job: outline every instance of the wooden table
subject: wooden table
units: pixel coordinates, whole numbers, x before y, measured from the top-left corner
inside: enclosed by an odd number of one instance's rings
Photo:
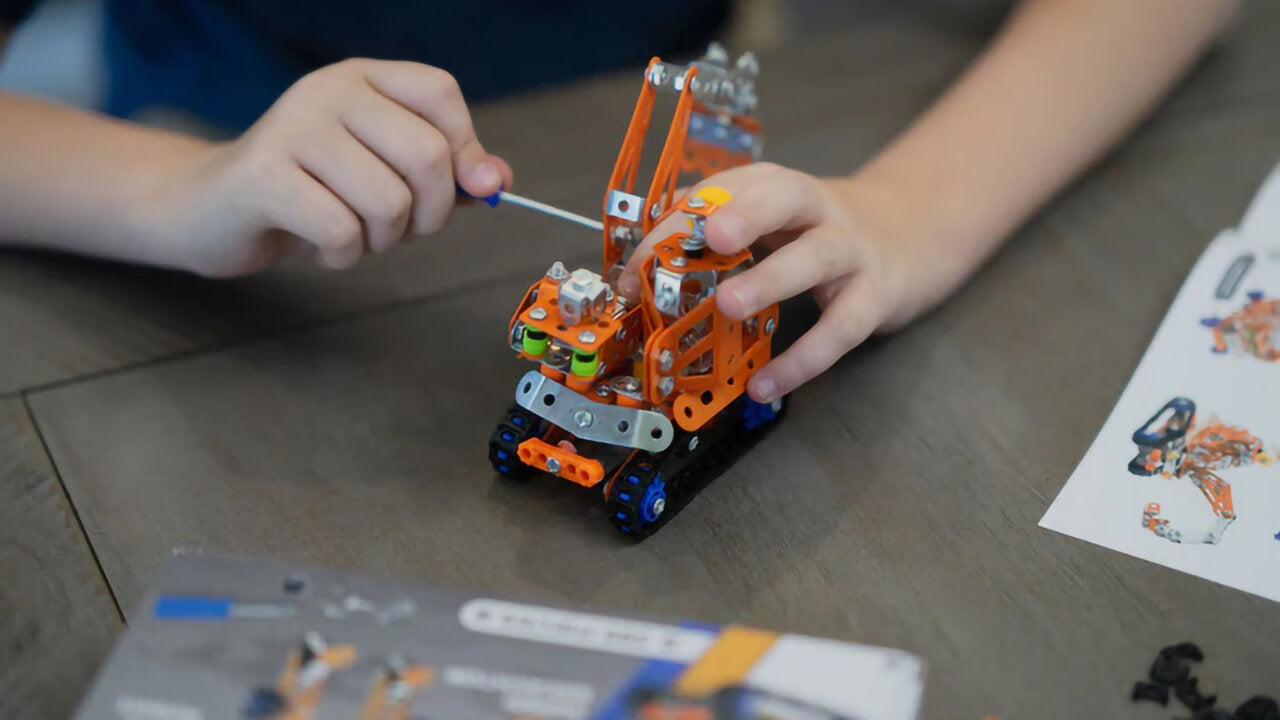
[[[1280,152],[1280,11],[1256,2],[1239,36],[1180,89],[1160,116],[1025,229],[953,302],[897,337],[867,344],[797,394],[788,421],[652,540],[633,547],[604,523],[597,500],[555,481],[513,487],[493,477],[484,445],[522,370],[502,342],[506,319],[527,283],[553,260],[594,265],[596,237],[513,209],[465,211],[445,234],[339,275],[291,265],[245,280],[221,283],[46,257],[0,254],[0,716],[59,717],[73,708],[161,558],[174,547],[258,553],[494,592],[513,591],[669,616],[731,621],[903,648],[928,660],[927,718],[1169,717],[1171,711],[1131,707],[1126,694],[1161,646],[1190,639],[1209,655],[1202,676],[1229,704],[1278,687],[1280,606],[1038,528],[1037,521],[1092,440],[1197,254],[1218,230],[1234,224]],[[972,58],[982,40],[903,14],[764,55],[761,93],[771,159],[818,173],[845,171],[888,139]],[[483,137],[517,167],[520,187],[546,201],[588,211],[596,207],[637,87],[633,73],[481,107],[476,114]],[[813,314],[803,302],[786,310],[792,336]]]

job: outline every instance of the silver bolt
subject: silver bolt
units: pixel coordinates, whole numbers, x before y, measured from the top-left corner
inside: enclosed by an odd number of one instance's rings
[[[624,379],[624,388],[632,393],[640,389],[640,383],[638,379],[634,377],[629,376]]]
[[[607,398],[612,392],[609,386],[605,385],[601,385],[596,388],[595,393],[598,397]]]
[[[661,378],[659,385],[659,391],[665,396],[671,394],[674,389],[674,379],[668,375]]]
[[[561,469],[561,465],[559,461],[555,458],[549,458],[546,463],[546,467],[548,471],[554,474],[558,474]]]
[[[556,261],[547,272],[546,275],[549,279],[561,281],[569,276],[569,274],[562,262]]]
[[[591,426],[594,422],[594,416],[589,410],[583,409],[579,409],[573,415],[574,423],[580,428],[586,428]]]
[[[544,308],[538,307],[534,307],[530,312],[530,317],[535,320],[543,320],[546,318],[547,314]]]
[[[743,326],[744,331],[750,334],[754,334],[756,332],[758,323],[756,318],[751,318],[744,321]]]
[[[621,341],[626,339],[627,335],[626,328],[624,327],[620,327],[615,336],[617,340]]]
[[[688,199],[687,206],[693,208],[700,208],[705,207],[706,203],[701,197],[695,196]]]
[[[699,439],[696,435],[689,440],[688,449],[690,452],[695,451],[699,444]]]
[[[659,217],[661,213],[661,209],[660,204],[654,203],[650,210],[650,214],[651,218],[655,220]]]
[[[773,318],[769,318],[766,322],[764,327],[764,331],[766,335],[771,335],[775,328],[775,322]]]
[[[649,81],[655,85],[660,85],[667,79],[667,70],[665,66],[661,64],[656,64],[651,71]]]
[[[593,331],[588,330],[584,330],[579,334],[578,338],[581,342],[588,343],[594,343],[596,340],[596,336]]]
[[[663,372],[670,370],[674,362],[674,354],[669,350],[662,350],[659,356],[659,367]]]
[[[654,500],[651,505],[652,512],[656,516],[661,516],[665,509],[665,499],[660,497]]]
[[[672,258],[670,262],[673,267],[681,268],[685,267],[687,263],[686,259],[682,256],[677,256]]]

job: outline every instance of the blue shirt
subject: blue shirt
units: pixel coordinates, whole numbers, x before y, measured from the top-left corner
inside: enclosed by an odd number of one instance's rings
[[[468,2],[293,0],[102,0],[105,6],[104,57],[108,75],[107,113],[126,119],[151,106],[182,110],[233,133],[247,128],[302,74],[348,57],[412,60],[444,68],[456,77],[470,102],[648,61],[651,56],[700,52],[729,15],[731,0],[645,0],[641,2],[606,2],[599,0],[472,0]],[[33,0],[0,0],[0,21],[17,18]]]

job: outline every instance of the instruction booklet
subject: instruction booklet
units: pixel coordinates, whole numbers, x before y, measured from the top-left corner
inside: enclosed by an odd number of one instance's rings
[[[1277,167],[1253,201],[1239,227],[1222,232],[1203,253],[1183,285],[1124,392],[1090,449],[1041,521],[1044,527],[1280,602],[1280,374],[1280,171]]]
[[[656,718],[718,720],[911,720],[917,717],[923,690],[924,663],[906,652],[747,628],[627,617],[593,610],[428,586],[414,587],[321,568],[300,568],[260,558],[177,554],[166,562],[84,702],[77,717],[134,720],[202,720],[207,718],[513,720],[647,720]]]

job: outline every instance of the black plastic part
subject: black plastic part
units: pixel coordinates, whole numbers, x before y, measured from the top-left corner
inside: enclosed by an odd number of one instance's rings
[[[503,419],[494,430],[489,442],[489,460],[497,473],[514,480],[526,480],[534,476],[538,471],[520,461],[518,454],[518,448],[520,444],[531,437],[540,436],[546,424],[538,417],[520,407],[513,404]]]
[[[1178,700],[1189,709],[1196,712],[1213,707],[1216,703],[1216,696],[1207,696],[1201,693],[1198,687],[1198,679],[1191,677],[1186,677],[1175,686],[1174,693]]]
[[[1202,661],[1203,656],[1198,647],[1190,643],[1185,643],[1167,647],[1160,652],[1153,664],[1150,671],[1150,679],[1157,684],[1172,687],[1177,685],[1190,676],[1189,660]]]
[[[1136,682],[1132,692],[1132,698],[1133,702],[1148,701],[1157,703],[1163,706],[1167,706],[1169,698],[1169,687],[1153,683],[1141,682]]]
[[[1260,696],[1255,696],[1239,706],[1231,716],[1231,720],[1280,720],[1280,706],[1274,698]]]
[[[637,453],[631,464],[648,463],[661,470],[666,493],[666,506],[662,516],[652,523],[624,533],[637,540],[651,536],[673,519],[703,490],[757,444],[782,420],[787,408],[786,402],[772,420],[751,431],[744,427],[743,410],[748,398],[744,395],[729,405],[710,423],[694,433],[679,431],[670,448],[660,454]],[[611,486],[605,500],[609,520],[621,530],[617,516],[618,508],[612,496],[618,494],[618,488]],[[686,450],[691,435],[697,435],[699,442],[694,452]]]
[[[525,335],[531,339],[536,341],[546,339],[547,337],[547,332],[542,331],[531,328],[526,328]]]
[[[1199,647],[1193,643],[1185,642],[1176,645],[1170,646],[1161,651],[1163,654],[1167,653],[1171,656],[1196,662],[1201,662],[1205,659],[1203,653]]]

